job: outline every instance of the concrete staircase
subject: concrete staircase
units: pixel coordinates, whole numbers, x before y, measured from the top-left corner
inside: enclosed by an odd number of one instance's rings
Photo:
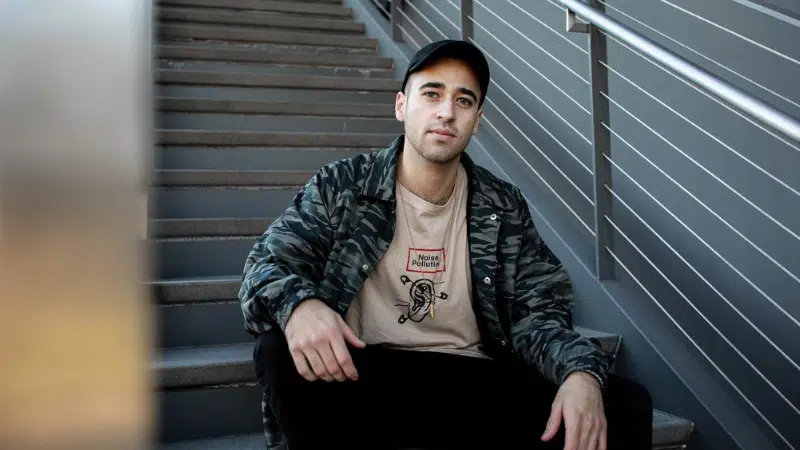
[[[155,267],[151,284],[157,308],[159,353],[152,366],[157,373],[159,408],[158,440],[163,449],[264,449],[260,409],[261,393],[252,369],[252,338],[243,331],[243,321],[236,295],[245,259],[255,239],[285,209],[292,197],[320,165],[386,146],[403,129],[393,115],[394,97],[400,83],[392,78],[394,61],[381,56],[377,41],[365,36],[364,27],[339,0],[160,0],[157,11],[156,75],[157,137],[155,187],[150,207],[149,238],[154,247]],[[686,420],[656,412],[654,448],[681,448],[693,426]],[[608,349],[618,350],[619,336],[582,330],[601,338]]]

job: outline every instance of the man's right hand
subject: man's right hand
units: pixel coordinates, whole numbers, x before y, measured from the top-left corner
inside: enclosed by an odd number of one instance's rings
[[[291,355],[299,374],[309,381],[320,379],[330,382],[335,381],[356,380],[358,375],[346,343],[362,349],[366,345],[335,311],[318,299],[309,299],[300,303],[291,314],[285,327],[285,333]]]

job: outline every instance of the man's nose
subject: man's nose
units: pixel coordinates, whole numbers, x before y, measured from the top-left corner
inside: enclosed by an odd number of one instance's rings
[[[439,108],[437,112],[438,118],[442,120],[447,121],[451,120],[454,116],[454,110],[453,101],[446,101],[440,102]]]

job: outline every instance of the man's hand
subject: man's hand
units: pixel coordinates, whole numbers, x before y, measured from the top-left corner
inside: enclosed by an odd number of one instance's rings
[[[560,388],[552,405],[551,412],[542,440],[549,441],[555,436],[563,419],[565,427],[565,445],[564,450],[607,450],[607,425],[605,417],[602,395],[598,381],[591,374],[584,372],[574,372],[569,375]]]
[[[335,381],[355,380],[359,377],[346,343],[362,349],[366,345],[345,322],[342,317],[318,299],[309,299],[302,302],[292,313],[285,327],[285,333],[291,354],[299,374],[309,381],[320,379],[330,382]]]

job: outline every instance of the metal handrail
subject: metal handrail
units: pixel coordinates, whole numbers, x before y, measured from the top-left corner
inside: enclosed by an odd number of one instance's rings
[[[731,105],[751,115],[763,124],[780,132],[800,143],[800,120],[757,98],[745,91],[721,79],[710,72],[690,62],[684,58],[642,35],[604,13],[580,0],[555,0],[586,22],[590,23],[607,34],[628,45],[667,68],[679,74],[693,83],[726,101]]]

